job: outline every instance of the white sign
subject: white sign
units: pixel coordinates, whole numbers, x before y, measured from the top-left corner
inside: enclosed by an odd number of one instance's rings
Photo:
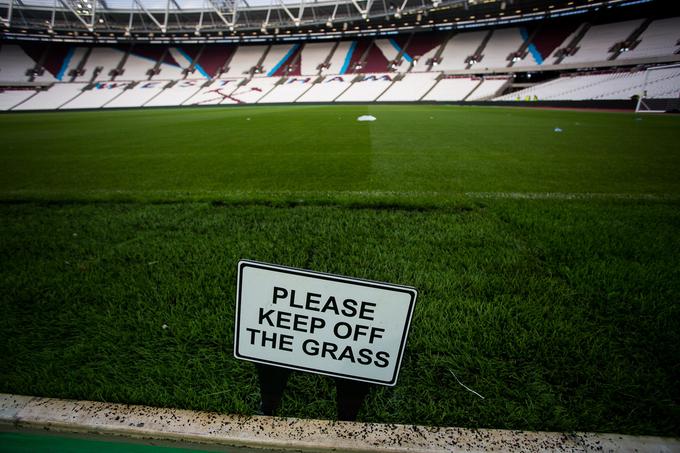
[[[249,361],[338,377],[391,386],[396,383],[417,295],[415,288],[351,278],[244,260],[238,263],[238,275],[234,357]]]

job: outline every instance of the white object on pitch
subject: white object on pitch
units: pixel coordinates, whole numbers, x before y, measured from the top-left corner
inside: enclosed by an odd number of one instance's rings
[[[357,118],[358,121],[376,121],[377,118],[371,115],[362,115]]]

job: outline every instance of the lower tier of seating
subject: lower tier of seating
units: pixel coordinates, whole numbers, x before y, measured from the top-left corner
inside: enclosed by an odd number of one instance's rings
[[[449,75],[432,72],[399,74],[390,73],[343,75],[239,78],[208,80],[162,80],[121,82],[58,82],[46,87],[31,87],[21,86],[0,88],[0,111],[15,110],[52,110],[215,105],[269,103],[389,102],[431,102],[555,100],[625,100],[637,95],[648,98],[677,99],[680,95],[680,65],[636,71],[567,75],[517,91],[503,95],[512,81],[510,75],[474,76]]]
[[[651,98],[676,99],[680,97],[680,66],[630,72],[618,72],[574,75],[567,75],[508,94],[495,98],[496,101],[549,100],[626,100],[636,96]]]

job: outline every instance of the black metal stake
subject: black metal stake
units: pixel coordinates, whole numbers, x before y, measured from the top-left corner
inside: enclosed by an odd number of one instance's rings
[[[260,414],[272,416],[280,406],[282,398],[291,370],[283,368],[260,364],[256,364],[260,386],[261,395]],[[343,421],[355,421],[359,411],[372,385],[367,383],[339,378],[335,378],[336,389],[337,419]]]
[[[263,415],[273,415],[280,406],[283,392],[285,388],[289,377],[292,372],[288,369],[259,364],[256,364],[260,386],[261,397],[260,412]]]

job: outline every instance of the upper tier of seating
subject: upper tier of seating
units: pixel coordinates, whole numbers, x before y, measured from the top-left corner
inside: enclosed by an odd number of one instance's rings
[[[29,42],[5,42],[0,45],[0,83],[23,82],[75,82],[204,79],[247,77],[254,75],[279,76],[311,76],[329,74],[403,73],[437,71],[471,73],[492,71],[501,73],[511,67],[538,70],[544,65],[597,66],[616,59],[624,63],[632,60],[665,58],[673,62],[680,51],[680,17],[653,20],[642,19],[602,24],[567,22],[550,23],[531,28],[515,27],[454,33],[419,33],[378,39],[364,38],[353,40],[261,45],[195,44],[159,45],[143,44],[96,46],[77,44]]]
[[[65,109],[256,103],[456,101],[538,99],[542,100],[627,99],[646,90],[650,97],[677,96],[680,91],[680,75],[676,69],[655,72],[645,81],[645,72],[614,72],[563,77],[497,98],[512,84],[511,71],[540,71],[542,67],[574,69],[584,67],[634,66],[639,64],[680,61],[680,17],[653,20],[643,19],[611,23],[595,24],[566,21],[532,26],[444,33],[419,33],[382,38],[361,38],[353,40],[247,45],[217,44],[176,44],[168,45],[137,44],[96,46],[83,44],[28,42],[4,42],[0,44],[0,110]]]

